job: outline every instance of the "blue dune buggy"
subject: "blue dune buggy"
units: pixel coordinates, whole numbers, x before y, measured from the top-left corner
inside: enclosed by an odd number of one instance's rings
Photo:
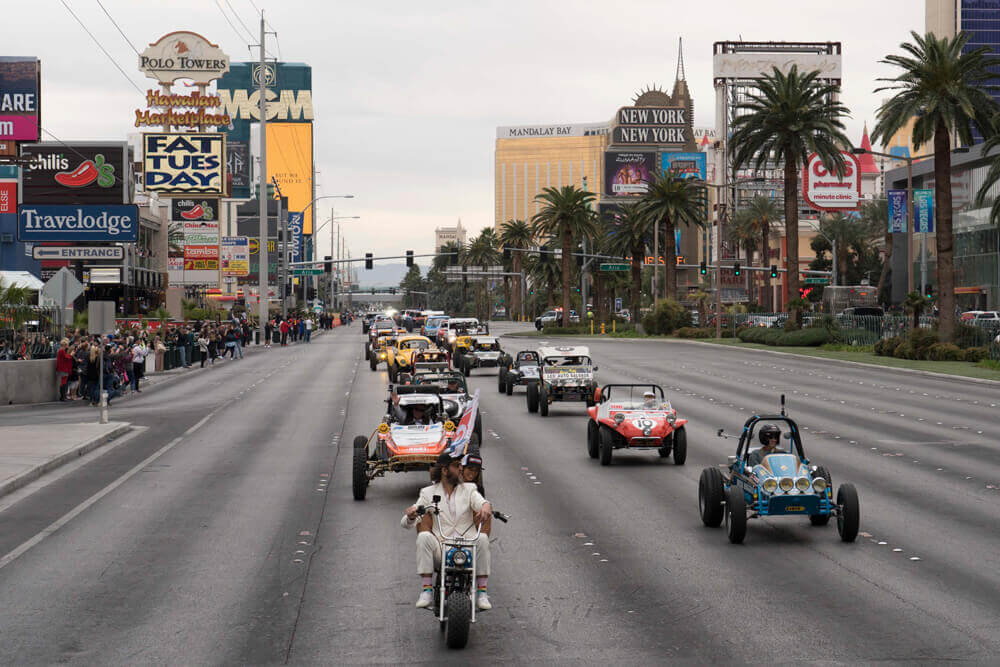
[[[729,457],[728,476],[717,467],[704,468],[699,481],[699,507],[702,521],[708,527],[718,527],[725,521],[728,540],[737,545],[745,539],[748,519],[777,516],[807,516],[813,526],[825,526],[835,516],[841,541],[853,542],[858,535],[860,520],[859,498],[856,488],[850,483],[840,484],[834,502],[831,474],[822,466],[813,466],[805,456],[798,426],[785,412],[783,395],[780,415],[754,415],[747,420],[739,437],[736,455]],[[774,452],[767,453],[751,446],[758,431],[776,426],[783,431],[783,437],[791,446],[781,443]],[[718,432],[719,437],[737,437],[727,436],[721,428]]]

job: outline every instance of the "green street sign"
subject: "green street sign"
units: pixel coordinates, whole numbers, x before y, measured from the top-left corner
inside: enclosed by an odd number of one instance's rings
[[[627,271],[631,269],[631,265],[627,263],[601,263],[600,266],[600,271]]]
[[[325,271],[321,268],[292,268],[292,276],[303,276],[322,275]]]
[[[830,283],[830,278],[826,277],[806,277],[804,281],[805,284],[809,284],[826,285]]]

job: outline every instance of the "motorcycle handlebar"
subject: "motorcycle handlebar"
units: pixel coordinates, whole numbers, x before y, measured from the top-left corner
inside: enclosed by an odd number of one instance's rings
[[[493,517],[505,523],[507,523],[510,517],[510,516],[502,512],[498,511],[493,511]]]

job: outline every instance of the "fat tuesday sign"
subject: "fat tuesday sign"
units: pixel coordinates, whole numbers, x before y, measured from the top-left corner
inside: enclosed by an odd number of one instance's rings
[[[621,107],[616,114],[612,135],[612,143],[616,145],[638,145],[681,146],[686,142],[685,131],[689,126],[690,120],[687,109],[683,107],[635,107]]]
[[[139,68],[146,76],[168,85],[178,79],[191,79],[197,84],[207,84],[229,71],[229,57],[215,44],[210,43],[207,39],[196,33],[185,31],[177,31],[165,35],[145,49],[139,57]]]
[[[189,194],[223,195],[225,187],[225,139],[223,134],[217,133],[144,133],[143,138],[143,179],[145,190],[150,192]]]

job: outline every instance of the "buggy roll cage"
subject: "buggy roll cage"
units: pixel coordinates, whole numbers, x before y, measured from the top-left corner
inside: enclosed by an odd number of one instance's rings
[[[666,401],[663,389],[659,385],[653,384],[645,384],[639,383],[637,384],[607,384],[600,388],[600,398],[599,402],[603,403],[611,398],[611,389],[616,387],[633,389],[636,388],[651,388],[654,393],[658,393],[660,398],[661,402]]]

